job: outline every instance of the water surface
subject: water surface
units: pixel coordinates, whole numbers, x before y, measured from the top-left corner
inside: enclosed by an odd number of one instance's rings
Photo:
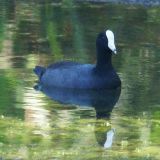
[[[0,113],[0,159],[45,160],[49,159],[68,160],[82,159],[119,160],[156,160],[160,159],[159,147],[160,145],[160,72],[160,8],[158,7],[147,7],[132,5],[104,4],[92,4],[80,3],[75,5],[69,1],[63,1],[63,3],[23,1],[1,0],[0,5]],[[89,105],[83,107],[76,103],[70,104],[63,104],[58,101],[54,101],[46,95],[33,89],[37,79],[31,70],[36,65],[42,65],[46,66],[50,63],[62,60],[71,60],[86,63],[96,63],[95,48],[95,38],[99,32],[109,28],[114,31],[116,40],[118,55],[113,57],[113,64],[121,78],[122,82],[121,94],[119,99],[116,104],[112,103],[112,109],[103,111],[105,114],[97,117],[96,108]],[[109,130],[114,130],[113,142],[110,148],[104,148],[106,136]],[[102,104],[96,104],[96,107],[102,108]]]

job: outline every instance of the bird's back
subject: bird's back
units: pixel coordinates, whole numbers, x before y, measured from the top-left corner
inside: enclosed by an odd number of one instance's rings
[[[107,71],[102,73],[103,74],[97,74],[95,71],[95,65],[89,64],[70,63],[66,63],[64,62],[60,64],[56,64],[47,68],[45,72],[42,76],[40,80],[43,85],[50,86],[66,88],[70,88],[89,89],[93,89],[108,88],[112,88],[117,86],[117,82],[114,80],[118,80],[116,76],[117,76],[114,70]]]

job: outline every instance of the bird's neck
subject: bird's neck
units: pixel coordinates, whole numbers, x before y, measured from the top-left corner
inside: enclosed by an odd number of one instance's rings
[[[96,69],[101,70],[107,70],[112,68],[112,54],[110,53],[106,53],[108,52],[103,50],[97,49],[97,60]]]

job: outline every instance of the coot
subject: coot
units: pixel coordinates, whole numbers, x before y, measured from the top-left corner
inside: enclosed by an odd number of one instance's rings
[[[49,65],[47,68],[39,66],[36,66],[34,69],[35,74],[39,77],[39,80],[42,85],[52,87],[68,88],[77,89],[111,89],[119,87],[121,84],[120,78],[119,77],[113,68],[111,58],[112,60],[112,53],[117,54],[116,49],[114,41],[114,35],[112,31],[111,30],[107,30],[98,34],[96,41],[97,55],[97,63],[95,64],[83,64],[74,62],[66,61],[58,62],[54,64]]]

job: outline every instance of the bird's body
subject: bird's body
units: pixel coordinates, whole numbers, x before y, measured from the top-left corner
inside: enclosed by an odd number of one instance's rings
[[[104,33],[100,33],[98,37],[96,42],[97,48],[97,64],[81,64],[79,63],[66,61],[62,62],[58,62],[50,65],[46,68],[40,66],[36,66],[34,70],[34,72],[38,75],[40,83],[45,86],[58,87],[63,88],[84,89],[109,89],[116,88],[120,86],[121,82],[118,76],[112,66],[111,60],[112,52],[112,48],[116,47],[109,43],[107,32],[105,36]],[[110,37],[113,38],[115,37]]]
[[[96,66],[92,64],[82,64],[71,62],[59,62],[52,65],[50,65],[46,70],[45,68],[45,72],[41,74],[40,80],[42,84],[42,85],[58,87],[65,88],[70,88],[89,89],[93,89],[112,88],[116,88],[120,85],[119,83],[119,79],[116,73],[113,68],[108,70],[106,69],[105,71],[97,72]]]

